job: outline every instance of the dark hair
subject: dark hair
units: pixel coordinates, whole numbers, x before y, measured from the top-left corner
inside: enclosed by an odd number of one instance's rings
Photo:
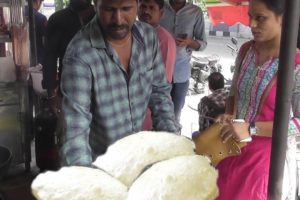
[[[91,5],[92,0],[69,0],[69,6],[75,10],[77,11],[81,11],[85,9]]]
[[[38,0],[34,0],[31,2],[38,2]],[[43,2],[45,0],[40,0],[40,2]],[[27,1],[28,3],[28,0]]]
[[[98,0],[92,0],[94,5],[96,5]],[[138,4],[139,1],[140,0],[136,0]]]
[[[224,88],[224,76],[219,72],[215,72],[211,73],[208,77],[208,81],[209,87],[211,90],[215,90],[219,89]]]
[[[299,23],[298,35],[297,46],[299,50],[300,48],[300,20]]]
[[[154,0],[157,5],[158,5],[160,9],[162,9],[164,5],[164,0]],[[142,2],[144,0],[139,0],[139,2]],[[146,0],[146,1],[147,1],[148,0]]]
[[[276,14],[279,15],[283,15],[284,12],[285,0],[258,0],[264,3],[268,9],[272,11]]]

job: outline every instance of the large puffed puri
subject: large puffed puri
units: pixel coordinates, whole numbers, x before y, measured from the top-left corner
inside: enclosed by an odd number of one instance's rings
[[[97,167],[102,169],[116,178],[126,185],[129,188],[133,182],[141,173],[145,168],[154,163],[167,159],[178,156],[189,155],[195,155],[194,150],[194,143],[188,138],[170,133],[162,132],[143,131],[138,133],[130,135],[119,140],[110,146],[108,148],[107,152],[103,155],[99,156],[93,164]]]
[[[192,156],[181,156],[157,163],[153,165],[140,176],[132,185],[128,193],[128,200],[214,200],[218,195],[217,178],[218,174],[214,167],[210,166],[210,161],[205,157],[198,155]]]
[[[65,167],[56,172],[50,171],[40,174],[35,178],[31,186],[33,195],[39,200],[98,200],[102,199],[109,200],[126,200],[128,189],[127,187],[117,180],[104,172],[102,170],[85,167],[77,167]]]

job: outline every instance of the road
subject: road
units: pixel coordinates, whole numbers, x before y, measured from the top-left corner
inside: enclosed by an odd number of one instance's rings
[[[234,47],[236,46],[231,42],[231,38],[229,37],[223,37],[209,36],[207,37],[208,43],[207,48],[203,51],[195,51],[194,50],[193,55],[197,57],[200,56],[205,56],[218,55],[219,58],[220,56],[220,63],[222,66],[223,72],[225,77],[228,78],[231,76],[230,69],[230,65],[234,63],[235,56],[236,56],[226,45],[228,44]],[[244,42],[248,41],[248,39],[240,38],[236,38],[238,42],[237,47],[238,49]]]
[[[230,71],[230,65],[234,63],[235,55],[231,55],[231,50],[225,44],[230,44],[234,46],[231,42],[230,37],[225,37],[207,36],[208,43],[208,47],[203,51],[199,52],[193,52],[193,55],[197,57],[200,56],[210,56],[215,54],[219,56],[220,60],[219,62],[222,66],[222,72],[225,78],[231,78],[232,74]],[[181,114],[181,118],[180,122],[183,127],[182,128],[181,134],[186,136],[191,137],[192,132],[198,130],[198,114],[196,110],[199,102],[202,97],[210,93],[207,87],[203,94],[194,95],[190,95],[186,96],[186,102]],[[238,48],[245,42],[249,39],[237,38],[238,44]]]

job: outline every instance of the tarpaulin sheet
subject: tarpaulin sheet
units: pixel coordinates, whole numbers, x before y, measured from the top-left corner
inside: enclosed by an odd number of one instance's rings
[[[248,2],[248,0],[220,0],[221,2],[225,2],[230,4],[237,5],[241,4],[245,2]]]
[[[239,22],[245,25],[249,25],[248,9],[248,5],[241,5],[237,6],[229,5],[216,5],[212,6],[208,6],[207,9],[209,17],[214,26],[220,23],[225,23],[229,26],[231,26]]]

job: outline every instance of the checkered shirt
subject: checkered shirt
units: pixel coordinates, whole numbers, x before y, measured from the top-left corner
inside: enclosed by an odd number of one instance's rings
[[[117,140],[123,137],[141,130],[146,110],[149,105],[152,112],[153,125],[154,129],[159,131],[178,132],[178,126],[176,125],[173,108],[173,104],[170,97],[170,91],[171,87],[165,77],[165,72],[160,50],[155,32],[152,27],[144,23],[138,22],[135,23],[132,30],[133,40],[131,56],[128,73],[124,71],[116,53],[104,39],[96,16],[88,25],[75,35],[68,47],[64,58],[61,82],[61,89],[63,96],[62,108],[65,127],[66,137],[63,149],[63,154],[68,165],[85,165],[89,166],[95,157],[105,152],[108,146]]]

